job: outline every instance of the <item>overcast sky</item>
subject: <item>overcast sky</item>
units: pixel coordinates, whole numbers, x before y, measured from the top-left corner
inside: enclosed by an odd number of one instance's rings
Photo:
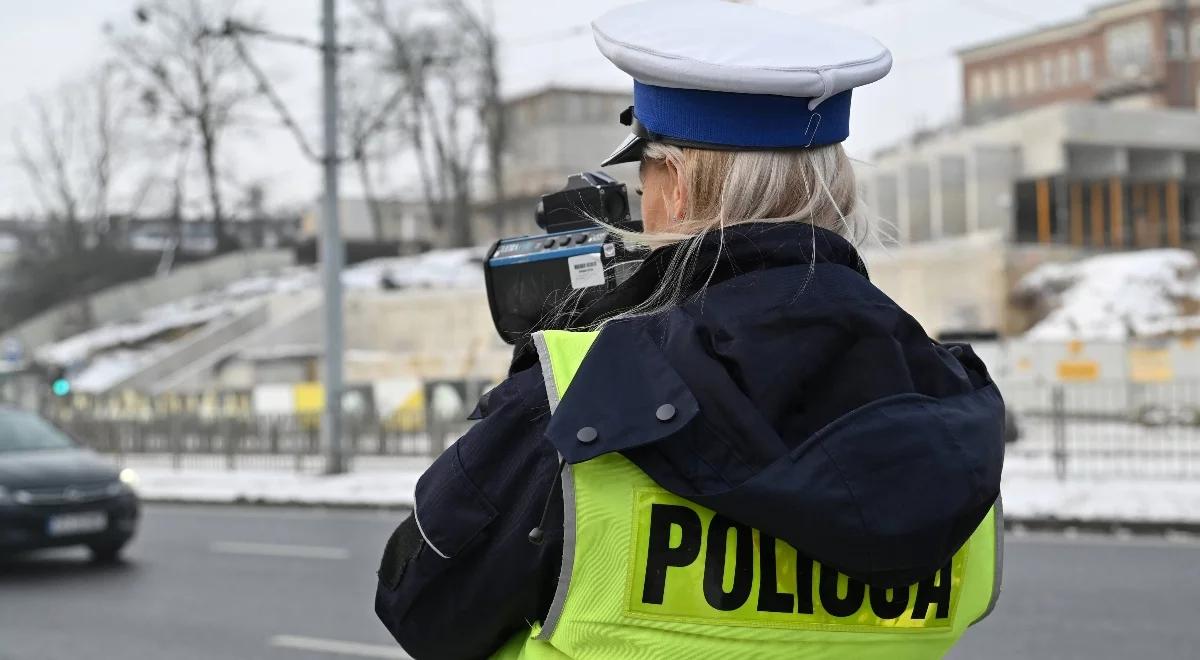
[[[918,127],[940,124],[957,116],[960,85],[954,51],[969,45],[1077,16],[1098,0],[759,0],[758,5],[848,26],[873,34],[893,51],[895,66],[887,78],[856,92],[848,151],[860,160]],[[100,27],[106,22],[129,24],[134,0],[0,0],[0,215],[37,209],[23,175],[15,166],[12,140],[32,94],[49,92],[63,82],[84,73],[108,53]],[[505,92],[518,93],[551,83],[630,89],[630,81],[597,53],[587,25],[591,18],[628,0],[492,0],[502,47]],[[239,179],[266,184],[269,204],[312,200],[320,189],[317,167],[304,160],[289,137],[277,130],[240,131],[224,157],[234,164]],[[271,47],[262,54],[270,73],[279,79],[282,93],[315,134],[318,123],[319,61],[314,54],[285,47]],[[241,0],[240,8],[261,15],[265,24],[277,31],[318,36],[319,0]],[[352,177],[346,177],[346,190],[353,195]]]

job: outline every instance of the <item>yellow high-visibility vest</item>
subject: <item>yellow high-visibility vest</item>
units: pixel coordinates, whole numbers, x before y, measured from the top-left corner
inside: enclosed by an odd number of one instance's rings
[[[1002,524],[998,503],[948,564],[932,576],[903,590],[871,588],[799,554],[789,545],[664,490],[621,454],[609,453],[565,468],[562,479],[565,510],[563,556],[559,585],[546,620],[514,636],[494,657],[510,659],[736,659],[807,658],[863,660],[942,657],[970,625],[989,615],[1000,592]],[[567,388],[597,334],[551,331],[535,335],[552,412]]]

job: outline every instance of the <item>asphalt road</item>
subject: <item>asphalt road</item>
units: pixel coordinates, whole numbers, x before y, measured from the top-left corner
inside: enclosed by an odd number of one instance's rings
[[[57,551],[0,564],[0,660],[133,659],[152,658],[165,660],[403,658],[372,612],[375,567],[382,544],[403,513],[162,506],[149,506],[140,537],[129,550],[127,563],[106,567],[89,565],[83,552]],[[1159,541],[1009,536],[1004,593],[993,616],[969,632],[950,658],[1140,659],[1200,658],[1200,541]]]
[[[126,563],[107,567],[88,564],[85,552],[55,551],[0,565],[0,660],[124,660],[303,659],[326,660],[339,657],[405,657],[372,612],[376,572],[382,548],[395,525],[407,514],[400,512],[366,512],[150,505],[145,508],[140,535],[128,549]],[[322,645],[361,652],[357,655],[330,653],[312,649]]]

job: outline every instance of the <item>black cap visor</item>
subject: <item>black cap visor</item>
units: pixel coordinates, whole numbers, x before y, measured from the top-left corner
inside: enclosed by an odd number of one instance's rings
[[[776,149],[780,147],[754,147],[703,142],[676,138],[656,133],[646,128],[633,114],[633,105],[620,114],[621,123],[631,127],[631,134],[601,163],[601,167],[624,163],[640,161],[646,146],[653,141],[685,148],[716,150],[748,151],[771,150]]]
[[[644,148],[648,142],[648,139],[632,132],[605,160],[601,162],[601,167],[606,167],[616,164],[640,161]]]

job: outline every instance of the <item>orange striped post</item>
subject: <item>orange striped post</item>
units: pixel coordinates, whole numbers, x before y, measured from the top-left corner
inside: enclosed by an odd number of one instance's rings
[[[1122,181],[1117,177],[1112,177],[1109,182],[1110,220],[1112,237],[1111,242],[1112,247],[1125,247],[1124,232],[1124,215]]]
[[[1157,184],[1148,184],[1147,207],[1147,214],[1149,226],[1148,244],[1152,247],[1162,246],[1161,218],[1161,190]]]
[[[1094,182],[1091,187],[1091,198],[1090,203],[1092,238],[1092,245],[1097,248],[1102,248],[1105,244],[1105,228],[1104,205],[1103,184],[1099,182]]]
[[[1131,210],[1133,214],[1134,228],[1133,242],[1136,247],[1145,247],[1147,242],[1146,219],[1146,185],[1142,183],[1135,183],[1131,185],[1132,191],[1132,199]]]
[[[1167,236],[1168,244],[1173,247],[1180,247],[1182,243],[1181,220],[1181,208],[1180,185],[1178,180],[1169,180],[1166,185],[1166,204]]]
[[[1050,188],[1048,179],[1039,179],[1036,184],[1037,216],[1037,222],[1038,242],[1042,244],[1049,244],[1051,240],[1050,197]]]
[[[1071,243],[1076,246],[1083,246],[1084,242],[1083,201],[1083,189],[1081,183],[1076,182],[1071,184],[1070,191],[1070,219]]]

